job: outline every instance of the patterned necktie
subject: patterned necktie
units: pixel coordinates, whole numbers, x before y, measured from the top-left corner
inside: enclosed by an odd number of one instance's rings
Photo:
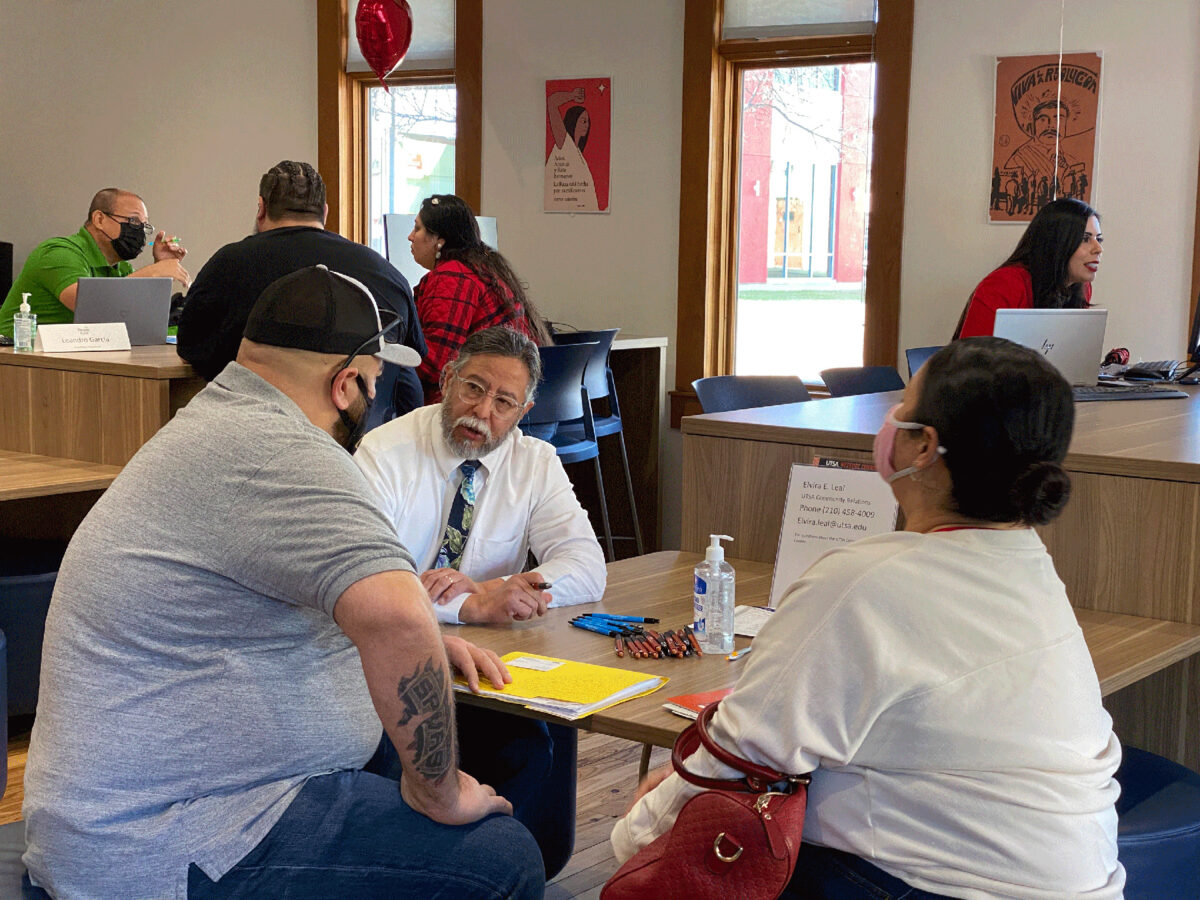
[[[460,569],[463,553],[472,522],[476,495],[475,474],[480,465],[479,460],[465,460],[459,467],[462,473],[462,480],[459,488],[454,497],[442,544],[434,567]]]

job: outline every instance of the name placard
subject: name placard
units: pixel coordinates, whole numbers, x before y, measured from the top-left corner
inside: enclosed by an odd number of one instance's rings
[[[890,488],[872,468],[864,470],[829,466],[828,460],[820,465],[794,464],[791,471],[770,596],[770,606],[774,608],[787,590],[825,552],[845,543],[895,530],[898,506]]]
[[[39,326],[36,333],[34,350],[42,352],[71,352],[127,350],[131,348],[126,326],[122,321],[117,323],[63,324],[48,324]]]

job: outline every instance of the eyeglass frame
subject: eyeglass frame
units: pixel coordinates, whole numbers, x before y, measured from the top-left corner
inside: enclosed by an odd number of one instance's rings
[[[502,419],[512,418],[527,405],[500,394],[495,391],[489,390],[482,385],[452,370],[450,375],[459,381],[459,387],[456,392],[458,397],[462,402],[476,405],[488,397],[492,398],[495,414]],[[469,384],[480,392],[480,396],[474,398],[463,396],[463,391]],[[507,413],[498,408],[498,401],[513,404],[513,410]]]
[[[346,358],[334,373],[334,378],[352,364],[354,359],[372,344],[377,344],[382,340],[388,343],[399,343],[399,337],[392,341],[386,341],[387,334],[398,326],[401,320],[401,316],[393,310],[378,310],[381,317],[385,312],[395,317],[378,332],[367,339],[353,351]]]
[[[112,213],[104,210],[99,210],[105,215],[113,219],[119,223],[126,222],[137,225],[139,221],[132,216],[126,216]],[[148,222],[140,222],[141,229],[143,233],[147,238],[152,237],[155,233],[154,227]]]

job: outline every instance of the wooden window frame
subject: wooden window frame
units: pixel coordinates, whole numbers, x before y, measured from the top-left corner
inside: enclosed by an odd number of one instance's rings
[[[318,124],[318,169],[326,183],[329,208],[327,227],[352,240],[365,243],[367,232],[367,193],[366,88],[379,82],[373,73],[346,73],[345,68],[350,0],[317,0]],[[389,78],[387,84],[454,84],[456,88],[455,192],[479,213],[481,189],[482,142],[482,0],[455,0],[455,68],[401,72]]]
[[[685,9],[677,323],[676,389],[671,392],[671,425],[678,428],[680,417],[701,412],[690,382],[700,377],[732,373],[737,286],[735,261],[738,207],[741,75],[746,69],[817,63],[875,62],[876,70],[865,305],[864,364],[896,365],[899,334],[899,293],[914,0],[880,0],[876,34],[721,41],[724,0],[689,0]]]

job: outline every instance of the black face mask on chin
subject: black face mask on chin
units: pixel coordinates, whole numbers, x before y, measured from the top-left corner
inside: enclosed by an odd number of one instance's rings
[[[143,251],[146,241],[146,236],[142,226],[131,222],[119,222],[120,232],[117,238],[111,240],[114,251],[121,260],[130,260],[136,257]]]
[[[339,420],[346,432],[338,441],[352,456],[355,452],[364,435],[371,408],[375,398],[370,397],[365,380],[361,375],[356,375],[355,379],[360,390],[363,403],[361,413],[356,422],[346,410],[338,409]]]

